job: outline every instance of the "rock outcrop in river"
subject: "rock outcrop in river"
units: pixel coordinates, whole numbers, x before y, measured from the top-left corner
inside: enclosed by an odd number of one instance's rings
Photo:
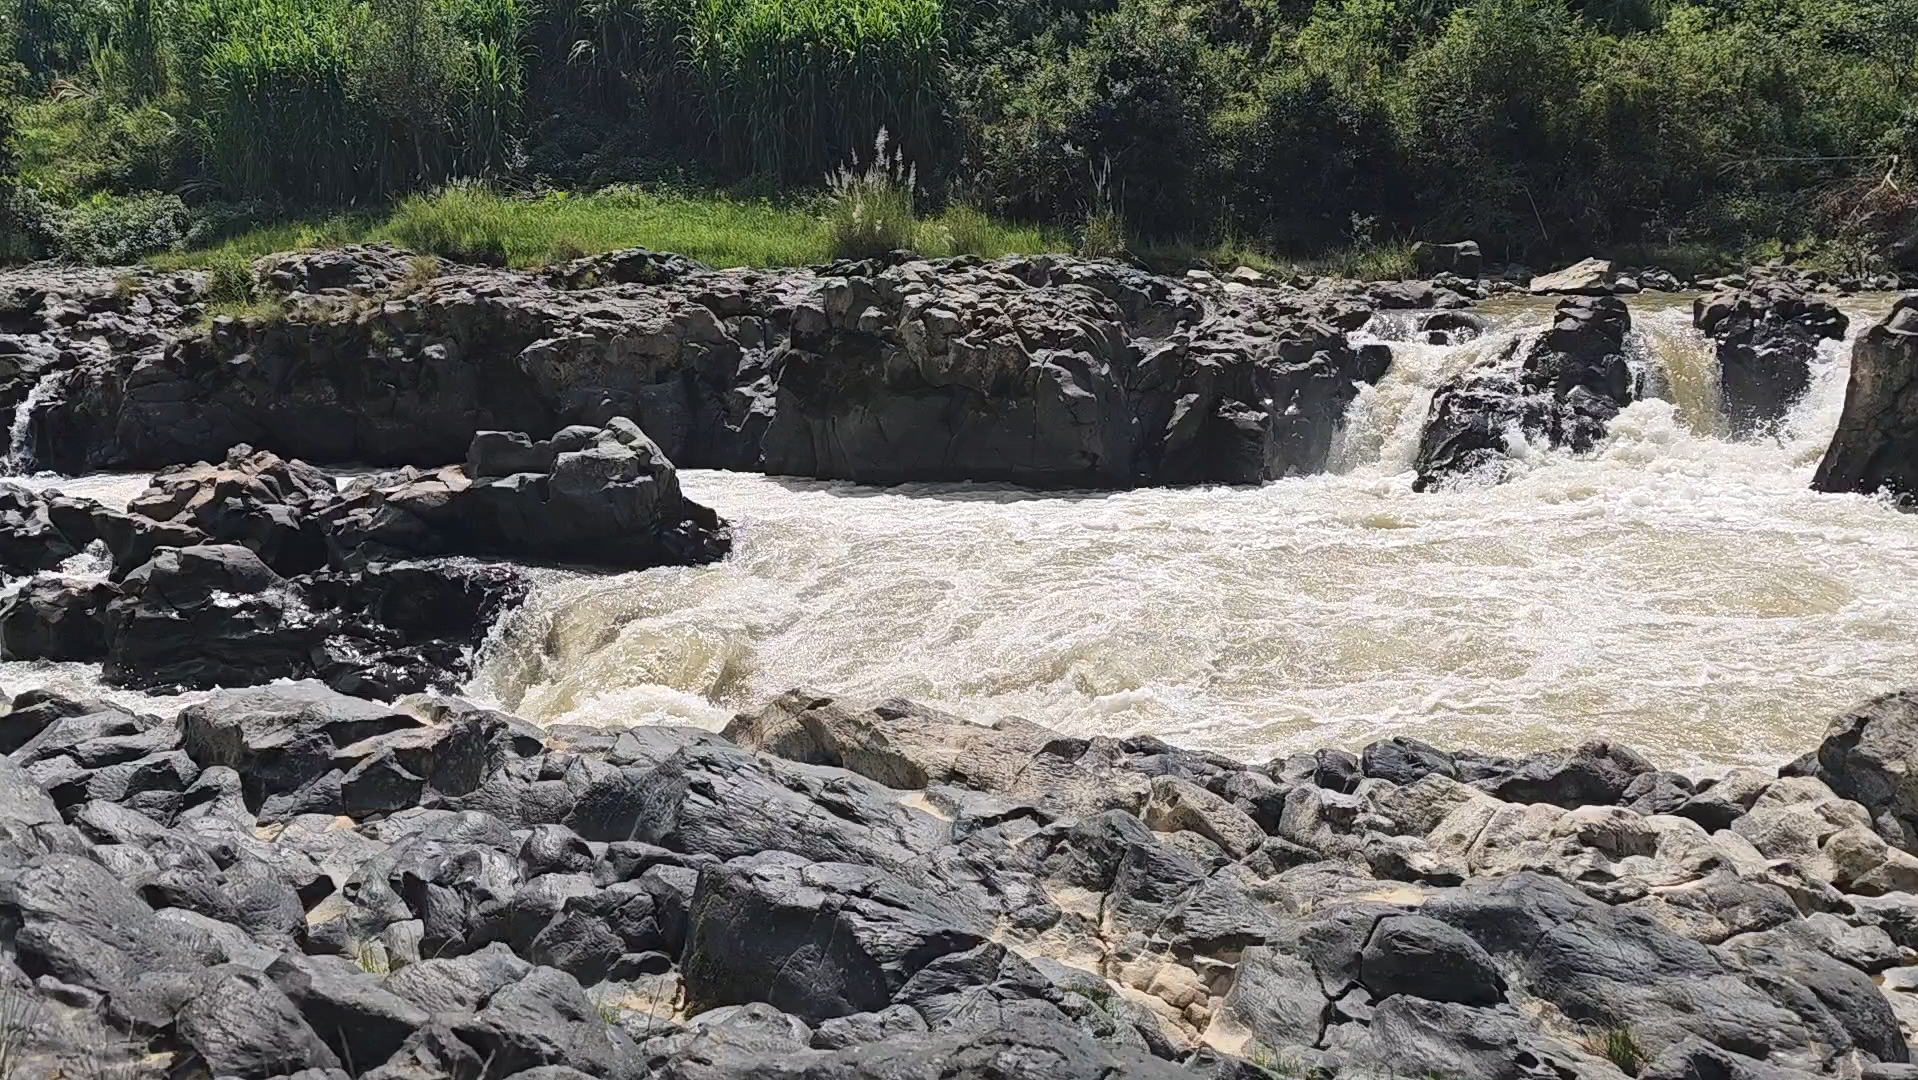
[[[1811,297],[1789,284],[1763,281],[1745,290],[1702,296],[1694,302],[1694,326],[1713,341],[1719,372],[1719,383],[1724,413],[1736,434],[1747,435],[1773,427],[1787,415],[1811,386],[1811,364],[1823,339],[1843,340],[1850,320],[1828,301]]]
[[[477,563],[473,557],[572,562],[622,569],[713,562],[730,550],[730,530],[711,510],[682,497],[673,466],[630,420],[614,417],[604,429],[570,428],[539,442],[513,433],[483,432],[473,440],[467,465],[363,479],[342,495],[331,478],[305,464],[241,445],[218,466],[205,463],[163,470],[124,513],[84,500],[0,485],[11,506],[0,517],[0,553],[14,574],[48,570],[84,550],[98,550],[111,567],[109,578],[41,576],[0,600],[0,655],[8,659],[101,660],[109,683],[140,688],[240,686],[315,675],[337,688],[383,699],[426,688],[451,689],[466,677],[470,652],[500,616],[524,598],[529,582],[513,563]]]
[[[1901,298],[1886,317],[1859,336],[1854,346],[1844,410],[1830,446],[1812,483],[1818,491],[1872,493],[1884,490],[1905,498],[1918,497],[1918,295]]]
[[[1418,452],[1416,489],[1424,491],[1444,482],[1498,482],[1515,450],[1529,441],[1586,453],[1602,439],[1612,418],[1639,396],[1638,378],[1625,357],[1625,343],[1632,322],[1624,302],[1612,296],[1572,298],[1558,303],[1554,324],[1518,357],[1516,349],[1448,382],[1435,393]]]
[[[1742,768],[1712,782],[1690,780],[1609,742],[1517,758],[1447,751],[1404,739],[1250,765],[1145,739],[1071,738],[1018,720],[985,727],[902,700],[867,705],[796,691],[716,734],[688,728],[540,728],[455,698],[415,698],[388,706],[300,683],[217,694],[170,719],[32,692],[0,718],[0,995],[13,1077],[36,1080],[91,1066],[183,1076],[500,1080],[753,1077],[1104,1080],[1115,1077],[1468,1077],[1494,1080],[1905,1077],[1918,1006],[1918,859],[1911,852],[1918,703],[1896,694],[1839,719],[1818,753],[1777,773]]]
[[[629,416],[680,465],[881,482],[914,479],[1010,480],[1039,486],[1209,482],[1249,483],[1323,468],[1335,432],[1360,382],[1379,378],[1390,361],[1384,346],[1354,347],[1330,320],[1365,314],[1348,296],[1201,278],[1178,282],[1114,264],[1055,258],[866,261],[810,271],[715,271],[673,256],[625,252],[536,275],[412,263],[391,249],[354,249],[264,260],[262,280],[289,291],[282,318],[224,320],[158,348],[94,350],[33,405],[31,425],[40,466],[71,473],[216,459],[241,442],[312,462],[433,465],[459,457],[476,431],[497,428],[546,438],[567,425]],[[37,340],[55,331],[31,311],[16,332]]]

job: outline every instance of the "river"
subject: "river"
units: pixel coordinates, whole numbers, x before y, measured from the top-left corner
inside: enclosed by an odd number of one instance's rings
[[[1534,302],[1491,308],[1500,324],[1482,340],[1453,348],[1396,341],[1393,370],[1354,403],[1330,474],[1251,487],[1042,494],[993,485],[911,485],[889,489],[701,471],[681,474],[686,492],[736,522],[737,553],[722,565],[607,576],[544,570],[527,608],[505,620],[482,650],[471,691],[541,722],[692,723],[712,727],[790,687],[921,699],[981,721],[1018,714],[1074,734],[1148,734],[1249,759],[1406,733],[1447,746],[1509,751],[1558,746],[1601,735],[1637,745],[1665,765],[1704,770],[1737,763],[1774,764],[1813,748],[1833,713],[1869,694],[1918,681],[1918,518],[1872,498],[1813,494],[1808,485],[1841,410],[1851,342],[1828,344],[1807,397],[1777,433],[1755,441],[1728,440],[1717,408],[1712,356],[1679,303],[1633,303],[1638,362],[1669,386],[1668,398],[1631,405],[1593,456],[1528,451],[1514,479],[1494,488],[1413,494],[1411,464],[1433,389],[1447,376],[1545,324],[1547,308]],[[5,664],[0,685],[86,685],[85,666]],[[1889,297],[1847,301],[1855,334],[1889,307]],[[109,498],[139,483],[96,479],[62,486]]]

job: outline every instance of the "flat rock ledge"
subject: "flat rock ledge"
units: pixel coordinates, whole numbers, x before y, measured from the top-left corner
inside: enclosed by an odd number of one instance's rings
[[[297,682],[218,693],[167,719],[35,691],[16,696],[0,726],[0,1032],[10,1077],[129,1076],[414,1080],[705,1078],[1108,1080],[1115,1077],[1451,1077],[1502,1080],[1909,1078],[1918,985],[1918,693],[1887,695],[1838,718],[1816,751],[1778,771],[1745,768],[1698,782],[1607,741],[1519,758],[1442,750],[1407,738],[1250,765],[1147,738],[1077,738],[1014,719],[986,727],[902,699],[867,704],[796,690],[716,733],[688,728],[541,727],[452,696],[380,703]]]

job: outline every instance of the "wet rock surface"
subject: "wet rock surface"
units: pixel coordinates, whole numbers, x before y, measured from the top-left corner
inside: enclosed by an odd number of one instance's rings
[[[1063,258],[875,260],[794,271],[715,271],[682,258],[641,251],[617,253],[534,275],[462,266],[414,273],[404,252],[375,248],[272,256],[257,267],[263,284],[286,294],[282,318],[214,321],[203,330],[155,335],[155,343],[74,354],[31,414],[42,466],[67,473],[217,460],[241,442],[314,463],[434,466],[461,457],[477,431],[507,430],[546,440],[568,426],[629,416],[678,464],[874,482],[937,479],[1010,480],[1033,485],[1111,487],[1140,483],[1253,482],[1320,470],[1357,384],[1380,377],[1390,354],[1345,340],[1376,306],[1447,307],[1466,299],[1425,283],[1386,283],[1366,290],[1192,277],[1171,280],[1120,265]]]
[[[1764,431],[1780,422],[1804,395],[1811,385],[1811,364],[1822,340],[1843,340],[1849,319],[1831,304],[1783,283],[1760,283],[1746,290],[1702,296],[1694,303],[1693,325],[1713,341],[1719,368],[1720,392],[1725,415],[1736,433],[1746,435]]]
[[[1918,495],[1918,296],[1907,296],[1899,300],[1885,318],[1862,333],[1854,344],[1844,410],[1832,442],[1812,483],[1817,491],[1869,493],[1885,491],[1907,499]]]
[[[505,432],[476,437],[469,465],[363,481],[343,494],[331,477],[301,462],[239,445],[219,463],[163,469],[123,513],[83,499],[0,484],[0,499],[13,509],[0,524],[3,569],[22,576],[47,569],[51,554],[91,552],[96,574],[38,574],[0,598],[0,655],[19,660],[100,660],[108,683],[144,689],[210,688],[317,676],[338,690],[387,699],[424,689],[454,689],[467,675],[471,651],[497,620],[524,599],[531,584],[521,565],[479,559],[560,560],[618,569],[712,562],[730,550],[730,530],[711,510],[683,498],[673,466],[636,425],[617,417],[602,429],[573,428],[543,443]]]
[[[1512,459],[1532,444],[1584,453],[1598,444],[1619,412],[1641,395],[1641,376],[1632,369],[1625,352],[1631,321],[1625,303],[1612,296],[1570,298],[1558,303],[1553,326],[1520,352],[1519,347],[1443,384],[1434,396],[1417,457],[1417,489],[1426,490],[1440,484],[1496,482],[1504,477]]]
[[[1694,782],[1608,742],[1516,758],[1442,749],[1407,739],[1250,765],[1148,739],[1068,738],[1019,721],[984,727],[901,700],[867,704],[799,690],[737,720],[726,737],[680,728],[546,731],[454,697],[413,697],[388,705],[299,682],[216,694],[169,720],[38,692],[20,695],[0,721],[0,918],[11,931],[0,979],[10,1017],[33,1017],[15,1045],[20,1076],[53,1077],[87,1059],[130,1071],[251,1077],[1030,1077],[1483,1077],[1904,1076],[1918,1012],[1918,877],[1904,780],[1918,725],[1908,694],[1878,699],[1836,720],[1816,755],[1779,773],[1749,769]],[[258,577],[274,573],[254,555],[225,569]]]

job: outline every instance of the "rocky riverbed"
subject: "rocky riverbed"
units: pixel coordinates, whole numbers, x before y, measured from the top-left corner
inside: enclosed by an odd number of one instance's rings
[[[0,652],[13,659],[97,662],[104,681],[134,690],[199,690],[191,703],[18,691],[0,725],[0,1076],[615,1080],[631,1077],[1108,1078],[1119,1076],[1744,1080],[1918,1077],[1918,697],[1899,693],[1859,705],[1787,767],[1683,774],[1605,738],[1530,756],[1443,749],[1406,737],[1252,763],[1141,738],[1070,735],[1033,723],[797,689],[711,729],[527,721],[460,695],[476,645],[527,593],[529,564],[630,570],[710,564],[732,551],[733,525],[682,492],[674,463],[856,481],[967,479],[1085,488],[1265,481],[1326,470],[1353,404],[1392,370],[1392,348],[1361,328],[1409,318],[1411,338],[1448,344],[1488,333],[1460,252],[1431,283],[1273,282],[1255,274],[1164,276],[1074,259],[882,260],[781,273],[717,270],[637,251],[527,275],[358,249],[272,257],[256,268],[275,309],[208,321],[201,277],[34,268],[0,277],[0,400],[15,406],[14,469],[159,469],[125,509],[37,486],[0,485]],[[1637,405],[1670,394],[1672,374],[1635,353],[1629,295],[1654,276],[1568,274],[1548,325],[1438,382],[1417,434],[1416,487],[1458,494],[1506,481],[1532,449],[1589,457]],[[1737,280],[1695,306],[1737,438],[1759,439],[1806,394],[1822,341],[1844,337],[1847,317],[1798,282]],[[1914,311],[1908,299],[1861,336],[1822,488],[1910,493]],[[322,466],[381,465],[344,483]]]
[[[28,692],[0,720],[1,1041],[12,1076],[137,1075],[336,1078],[919,1077],[1452,1077],[1493,1078],[1912,1077],[1907,1041],[1918,1024],[1918,697],[1894,694],[1839,717],[1815,752],[1777,772],[1748,769],[1697,782],[1606,741],[1518,759],[1395,741],[1250,765],[1145,739],[1068,738],[1023,721],[983,726],[902,700],[863,704],[796,690],[726,729],[539,727],[453,697],[418,697],[385,706],[307,682],[218,693],[169,719]]]

